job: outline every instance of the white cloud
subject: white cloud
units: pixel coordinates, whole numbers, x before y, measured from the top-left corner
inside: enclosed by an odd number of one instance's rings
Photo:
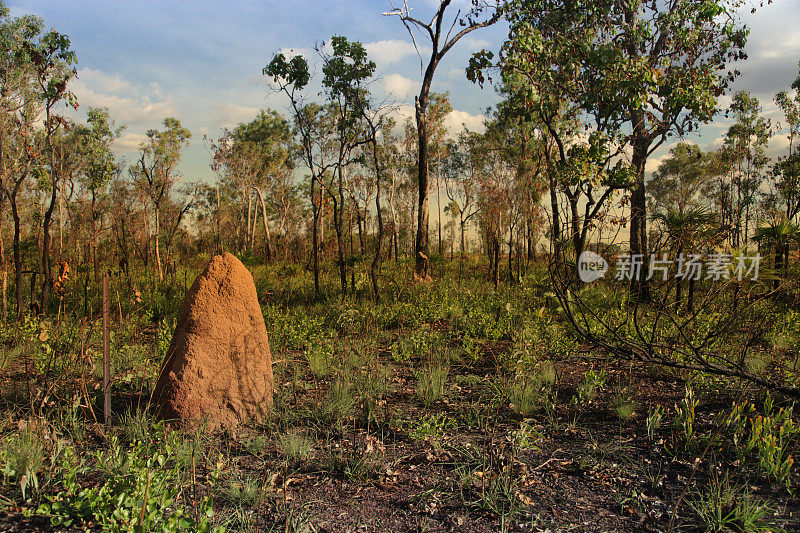
[[[136,152],[140,144],[144,143],[147,139],[146,135],[129,132],[125,131],[120,138],[115,141],[114,146],[115,149],[120,152],[129,153]]]
[[[316,52],[314,49],[306,47],[302,47],[300,48],[283,48],[279,49],[277,53],[283,54],[287,60],[299,55],[304,57],[308,60],[312,58]]]
[[[119,123],[133,124],[157,122],[168,116],[176,116],[177,108],[174,101],[171,97],[163,98],[155,85],[155,91],[135,86],[119,74],[109,75],[95,69],[83,68],[78,73],[78,77],[70,81],[70,87],[76,96],[80,105],[84,107],[103,107],[108,108],[111,118]]]
[[[395,120],[396,124],[395,133],[399,134],[402,133],[404,125],[407,119],[411,118],[413,120],[415,113],[415,109],[413,105],[409,104],[402,104],[393,108],[389,115],[389,116]]]
[[[464,37],[463,42],[469,49],[477,51],[479,49],[483,49],[491,47],[492,45],[488,40],[480,38],[472,37]]]
[[[409,56],[416,56],[417,52],[412,42],[398,39],[389,39],[364,44],[370,58],[379,66],[384,66],[393,64],[398,62]],[[420,47],[420,53],[424,55],[426,52],[426,47]]]
[[[655,172],[663,161],[670,156],[666,154],[659,157],[652,157],[647,159],[645,166],[645,171],[646,175]]]
[[[392,95],[398,98],[403,99],[414,93],[418,88],[418,83],[399,74],[392,74],[385,77],[383,83],[385,91],[387,95]]]
[[[485,124],[486,116],[482,114],[476,115],[472,115],[466,111],[454,110],[445,117],[445,124],[450,134],[455,135],[466,128],[472,131],[482,132],[485,128]]]
[[[93,69],[87,67],[79,70],[77,74],[77,79],[81,81],[85,85],[107,93],[115,93],[128,92],[132,90],[132,85],[119,74],[108,75],[99,70]]]
[[[214,106],[217,111],[215,123],[221,127],[227,127],[234,126],[239,123],[249,121],[255,118],[259,111],[257,107],[246,106],[230,103],[215,102]]]
[[[477,115],[473,115],[465,111],[454,110],[445,117],[445,125],[450,136],[454,137],[466,128],[472,131],[482,132],[485,131],[485,124],[486,116],[482,114]],[[390,116],[395,119],[397,126],[395,132],[400,134],[407,118],[414,120],[415,113],[414,105],[409,104],[401,104],[394,109]]]

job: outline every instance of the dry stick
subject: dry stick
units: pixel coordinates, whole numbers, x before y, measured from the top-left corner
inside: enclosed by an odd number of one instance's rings
[[[199,519],[198,518],[197,506],[196,479],[196,458],[195,454],[196,442],[196,438],[193,444],[192,451],[192,493],[194,513],[195,520]]]
[[[110,427],[111,415],[110,375],[110,355],[109,314],[109,276],[107,272],[104,275],[102,284],[103,298],[102,307],[103,341],[103,363],[104,409],[104,419],[106,427]]]
[[[138,521],[139,528],[142,528],[149,494],[151,479],[151,473],[148,468],[148,473],[146,489],[143,500],[140,510],[139,514]]]
[[[121,307],[121,302],[120,295],[118,289],[117,290],[115,286],[115,291],[117,298],[118,305],[119,319],[119,324],[122,325],[123,321],[123,317]]]

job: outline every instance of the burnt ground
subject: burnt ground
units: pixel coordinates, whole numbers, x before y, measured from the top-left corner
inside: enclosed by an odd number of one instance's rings
[[[243,429],[236,433],[213,436],[208,447],[208,457],[221,450],[227,457],[222,485],[241,479],[258,480],[258,499],[246,502],[225,495],[219,485],[214,491],[217,520],[231,531],[375,532],[384,531],[469,532],[516,531],[667,531],[672,511],[688,484],[675,523],[686,531],[702,530],[689,503],[724,473],[755,498],[771,503],[774,525],[787,531],[800,530],[800,499],[747,465],[741,464],[715,420],[735,399],[752,394],[741,390],[698,391],[696,442],[687,444],[683,431],[674,424],[676,404],[684,398],[685,382],[678,376],[637,365],[604,361],[558,362],[554,401],[523,419],[506,404],[490,405],[491,365],[452,370],[448,394],[426,407],[415,394],[415,377],[409,368],[394,367],[392,386],[373,421],[366,425],[361,417],[346,417],[340,425],[323,425],[303,415],[268,427]],[[309,404],[319,403],[328,382],[296,383],[288,379],[282,383],[285,412],[307,413]],[[301,457],[287,461],[276,436],[282,423],[311,439],[311,449]],[[7,508],[0,522],[1,531],[48,531],[49,527],[43,518],[24,518],[19,509]],[[588,369],[606,369],[606,385],[589,401],[570,403]],[[634,414],[624,421],[613,411],[613,397],[622,395],[633,399]],[[646,428],[647,413],[657,405],[665,407],[664,423],[649,438]],[[205,472],[198,473],[196,490],[203,495]],[[440,422],[438,430],[429,431],[424,421]],[[526,433],[526,444],[514,436],[522,427]],[[720,442],[704,449],[713,433]],[[191,505],[188,487],[183,504]]]

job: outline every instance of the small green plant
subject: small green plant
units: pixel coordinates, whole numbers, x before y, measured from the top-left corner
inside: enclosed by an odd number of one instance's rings
[[[406,335],[400,337],[398,341],[392,346],[391,353],[391,357],[394,362],[402,364],[407,363],[415,358],[427,358],[433,353],[438,352],[442,344],[442,339],[436,335],[427,330],[418,329],[413,331]]]
[[[756,415],[750,419],[750,434],[746,444],[746,449],[757,453],[760,469],[779,483],[786,483],[788,489],[790,485],[790,474],[794,462],[790,451],[800,435],[800,428],[793,419],[793,405],[776,411],[773,407],[771,397],[767,396],[764,409],[764,416]]]
[[[340,375],[332,385],[329,390],[326,399],[320,408],[320,412],[323,422],[328,423],[332,422],[341,425],[345,418],[349,416],[358,400],[354,386],[351,380],[346,376]]]
[[[444,396],[449,370],[446,366],[434,365],[430,365],[426,369],[416,372],[417,382],[417,395],[427,407]]]
[[[243,449],[248,453],[254,456],[258,456],[262,455],[269,445],[270,441],[269,437],[265,435],[257,435],[252,437],[243,439],[241,443]]]
[[[532,426],[523,422],[518,429],[514,430],[511,435],[512,443],[517,451],[522,452],[533,449],[539,451],[539,446],[538,445],[543,439],[542,433]]]
[[[23,500],[27,497],[30,487],[38,491],[40,481],[39,476],[45,464],[46,445],[40,432],[27,429],[3,440],[0,450],[0,466],[2,470],[4,483],[12,480],[19,484]]]
[[[330,375],[333,371],[333,339],[319,336],[311,338],[305,350],[305,355],[312,373],[318,378]]]
[[[727,474],[721,479],[714,477],[709,486],[703,491],[693,491],[687,499],[687,503],[697,516],[689,525],[708,532],[721,532],[734,531],[751,533],[760,532],[772,532],[781,531],[770,518],[774,513],[768,504],[760,500],[753,498],[749,491],[731,483]]]
[[[611,402],[611,407],[618,419],[626,421],[633,417],[636,411],[636,404],[633,398],[624,391],[618,391],[613,395]]]
[[[279,445],[281,452],[289,463],[295,463],[307,460],[312,449],[312,443],[305,435],[295,430],[282,434],[279,438]]]
[[[351,480],[355,480],[362,481],[371,478],[376,472],[378,465],[378,454],[368,452],[356,449],[354,446],[340,448],[327,457],[325,464],[327,470],[332,474],[346,477]]]
[[[581,383],[578,388],[577,395],[572,397],[571,404],[581,404],[590,403],[597,397],[597,392],[605,386],[607,375],[606,370],[601,370],[597,372],[593,369],[587,372],[583,377]]]
[[[136,441],[145,442],[149,441],[149,433],[155,421],[146,409],[139,409],[133,408],[123,412],[118,422],[120,431],[123,437],[128,443],[132,443]]]
[[[435,414],[428,414],[415,421],[411,421],[407,423],[407,430],[410,437],[415,440],[436,439],[455,429],[456,425],[452,419],[448,418],[445,413],[439,413]]]
[[[525,508],[521,499],[518,484],[514,478],[511,469],[503,468],[498,472],[491,474],[484,471],[477,471],[462,467],[460,471],[460,490],[462,501],[469,507],[489,512],[500,517],[500,531],[507,531],[511,522]]]
[[[260,478],[252,476],[245,476],[237,473],[220,489],[220,500],[232,505],[244,507],[249,507],[256,503],[260,497]]]
[[[550,386],[538,379],[537,376],[518,376],[508,384],[505,392],[508,396],[509,404],[513,410],[523,416],[528,416],[541,406],[548,397],[550,392]]]
[[[646,427],[648,438],[651,442],[653,440],[658,429],[660,429],[663,419],[664,413],[664,409],[662,405],[657,405],[654,409],[650,410],[646,422]]]
[[[96,463],[110,465],[115,474],[89,484],[86,479],[93,474],[71,446],[66,448],[56,469],[60,491],[45,495],[45,501],[37,509],[37,514],[49,517],[51,524],[58,528],[87,528],[91,525],[112,532],[150,530],[167,531],[222,532],[225,528],[213,527],[210,521],[214,514],[210,496],[204,497],[197,505],[196,512],[176,506],[176,500],[182,486],[180,469],[175,469],[176,461],[172,443],[167,442],[162,449],[154,449],[148,445],[136,441],[129,451],[123,451],[116,436],[111,436],[109,452],[105,453],[98,452]],[[213,489],[223,465],[219,460],[210,475],[209,484]]]
[[[694,443],[695,437],[695,428],[694,426],[696,415],[695,411],[700,402],[695,397],[694,391],[691,385],[687,383],[685,389],[685,394],[680,403],[676,405],[677,417],[677,422],[682,429],[685,440],[686,446],[689,447]]]

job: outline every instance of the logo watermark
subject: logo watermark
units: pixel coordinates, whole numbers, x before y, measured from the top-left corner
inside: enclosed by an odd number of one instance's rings
[[[758,280],[761,257],[759,253],[753,256],[739,256],[735,257],[728,253],[713,252],[709,254],[679,254],[673,259],[664,254],[660,256],[652,255],[645,259],[643,254],[622,254],[616,257],[613,279],[618,281],[639,280],[646,274],[645,278],[667,280],[671,274],[676,279],[688,279],[697,281],[702,279],[715,281],[735,279],[739,281],[745,279]],[[584,251],[578,258],[578,272],[580,280],[587,283],[603,278],[609,269],[609,264],[603,257],[593,251]]]
[[[602,256],[591,251],[585,251],[580,254],[578,264],[578,272],[580,280],[586,283],[595,281],[604,277],[609,267],[608,263]]]

